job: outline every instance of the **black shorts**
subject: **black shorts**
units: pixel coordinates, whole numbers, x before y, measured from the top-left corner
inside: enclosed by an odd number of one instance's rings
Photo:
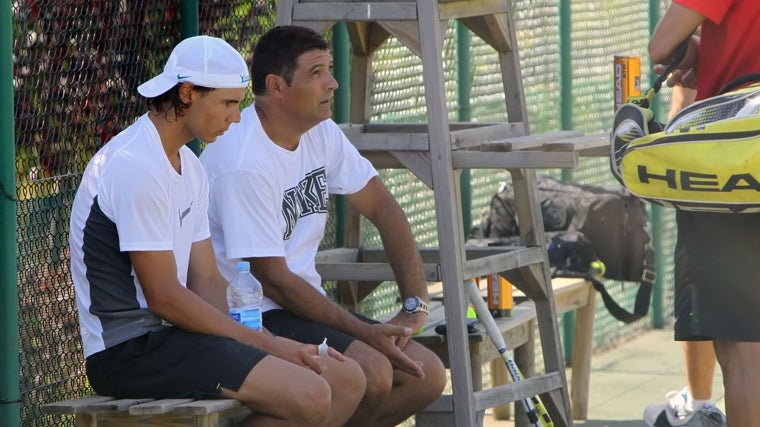
[[[282,309],[268,310],[263,315],[263,321],[264,327],[274,334],[303,343],[310,344],[321,344],[325,337],[327,339],[327,344],[331,347],[343,353],[356,338],[343,332],[335,330],[326,326],[294,315]],[[368,323],[379,323],[376,321],[355,313],[352,313],[358,318]]]
[[[197,399],[219,397],[222,387],[236,392],[254,366],[267,355],[264,351],[229,338],[192,333],[171,327],[134,338],[88,357],[86,361],[86,372],[96,394],[118,398],[193,398]]]
[[[734,341],[760,341],[760,214],[727,214],[677,211],[678,237],[675,254],[675,340],[707,340],[718,339]]]

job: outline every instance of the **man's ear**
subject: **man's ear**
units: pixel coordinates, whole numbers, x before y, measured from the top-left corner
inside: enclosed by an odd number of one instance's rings
[[[192,101],[192,95],[194,91],[194,84],[187,82],[180,84],[179,95],[180,99],[183,103],[190,104]]]
[[[277,98],[281,96],[284,88],[286,84],[285,80],[281,77],[274,74],[268,74],[265,79],[265,84],[268,95]]]

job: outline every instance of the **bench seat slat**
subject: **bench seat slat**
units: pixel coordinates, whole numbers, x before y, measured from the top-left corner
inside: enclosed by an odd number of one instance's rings
[[[192,402],[195,400],[187,397],[186,399],[166,399],[156,400],[132,406],[128,409],[131,415],[157,415],[172,412],[175,406]]]
[[[121,399],[104,401],[90,404],[85,407],[85,412],[90,413],[107,413],[128,411],[131,406],[146,403],[155,400],[146,398],[144,399]]]
[[[51,414],[78,414],[84,412],[88,406],[96,403],[114,400],[112,397],[94,395],[77,398],[46,404],[42,406],[43,412]]]
[[[222,411],[235,408],[243,405],[238,400],[232,399],[214,399],[210,400],[198,400],[187,403],[174,406],[172,413],[180,415],[203,415]]]

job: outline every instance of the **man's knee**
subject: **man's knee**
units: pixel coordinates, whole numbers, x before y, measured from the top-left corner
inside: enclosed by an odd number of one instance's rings
[[[329,417],[332,403],[331,388],[327,381],[319,375],[311,371],[272,356],[267,356],[252,369],[236,392],[224,390],[222,395],[243,401],[256,412],[258,412],[287,420],[290,425],[324,425]]]
[[[337,392],[340,396],[348,399],[353,398],[360,400],[366,391],[366,378],[362,369],[357,362],[349,358],[342,362],[336,361],[332,359],[328,361],[328,367],[323,376],[328,382],[331,388]]]
[[[419,392],[425,394],[427,398],[433,400],[439,396],[443,391],[446,385],[447,379],[444,364],[436,354],[416,342],[412,342],[409,349],[410,355],[414,360],[422,361],[425,374],[425,379],[420,385]]]
[[[354,341],[345,352],[347,356],[355,360],[362,369],[366,382],[365,400],[376,401],[385,401],[389,396],[393,386],[393,368],[387,357],[375,349],[364,343],[359,341]]]

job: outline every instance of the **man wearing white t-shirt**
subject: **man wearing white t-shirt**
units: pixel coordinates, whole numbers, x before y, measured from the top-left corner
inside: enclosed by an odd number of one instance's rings
[[[72,208],[70,235],[72,274],[76,292],[88,379],[97,394],[126,398],[234,397],[255,410],[241,425],[342,426],[358,404],[364,383],[353,378],[362,372],[357,364],[330,348],[330,357],[318,357],[316,347],[250,329],[236,322],[227,315],[226,282],[217,267],[208,228],[208,181],[199,160],[185,144],[195,138],[211,143],[240,118],[240,105],[249,81],[247,66],[238,52],[221,39],[198,35],[176,45],[162,73],[138,87],[138,92],[145,97],[151,110],[101,148],[88,164]],[[341,390],[341,396],[331,396],[331,389]]]
[[[242,112],[241,123],[234,125],[218,142],[204,149],[201,159],[209,175],[210,193],[209,217],[212,237],[222,273],[231,279],[236,260],[250,261],[252,273],[262,282],[265,296],[264,325],[275,334],[315,345],[326,338],[328,343],[361,366],[367,385],[363,399],[347,426],[395,425],[427,406],[441,394],[446,382],[443,364],[435,354],[408,337],[426,323],[429,298],[420,256],[404,212],[379,179],[373,166],[358,153],[331,118],[331,102],[337,83],[331,74],[332,60],[328,44],[315,31],[295,26],[275,27],[261,37],[255,49],[251,72],[256,101]],[[379,323],[354,315],[326,297],[315,264],[315,257],[328,219],[328,194],[342,194],[355,209],[374,224],[380,233],[404,302],[404,308],[389,323]]]

